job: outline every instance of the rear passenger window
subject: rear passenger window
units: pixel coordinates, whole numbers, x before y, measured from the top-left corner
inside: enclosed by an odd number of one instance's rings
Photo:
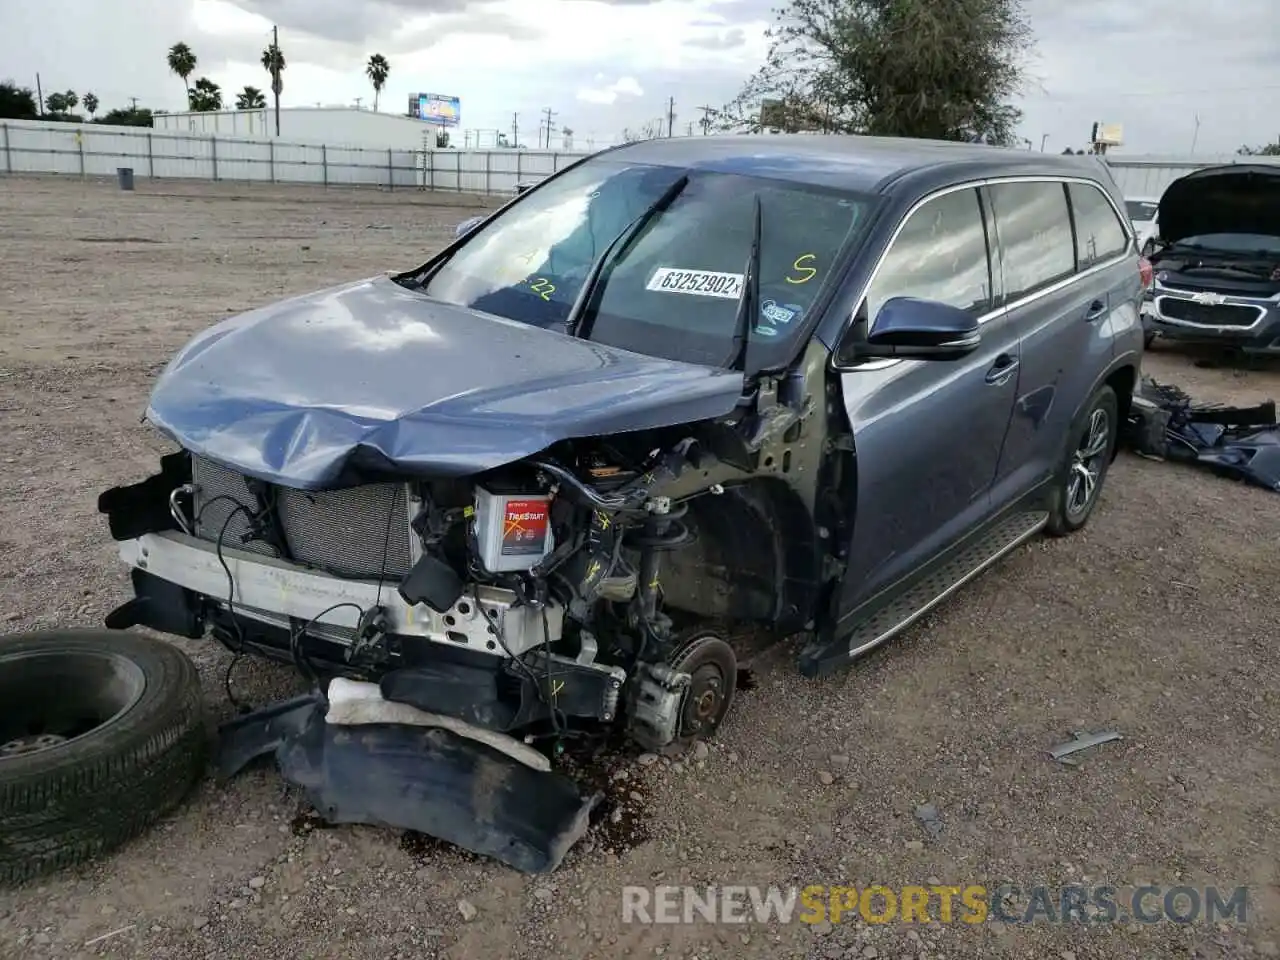
[[[1092,184],[1070,183],[1069,191],[1076,232],[1076,252],[1080,269],[1085,269],[1097,263],[1108,260],[1120,254],[1127,248],[1129,240],[1128,235],[1111,204],[1101,190]]]
[[[905,296],[942,302],[981,314],[991,308],[991,283],[986,234],[976,189],[964,189],[942,195],[927,202],[911,215],[887,252],[867,295],[867,317],[873,321],[880,308],[889,298]]]
[[[990,188],[996,223],[1003,252],[1004,293],[1007,301],[1013,301],[1033,293],[1074,273],[1076,260],[1070,216],[1063,182],[1045,182],[994,183]]]

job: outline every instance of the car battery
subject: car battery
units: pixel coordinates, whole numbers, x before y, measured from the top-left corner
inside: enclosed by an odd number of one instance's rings
[[[553,550],[553,535],[550,522],[551,495],[522,493],[496,493],[477,485],[475,493],[475,514],[474,527],[479,558],[485,569],[492,573],[529,571]]]

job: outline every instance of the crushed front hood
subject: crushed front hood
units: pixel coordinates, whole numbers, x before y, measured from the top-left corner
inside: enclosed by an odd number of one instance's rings
[[[646,356],[427,299],[383,276],[284,301],[219,323],[192,340],[164,369],[150,398],[146,419],[188,450],[264,480],[304,490],[350,485],[376,474],[456,476],[484,471],[538,452],[560,440],[655,428],[723,416],[734,410],[743,390],[742,373]]]
[[[1242,233],[1280,236],[1280,165],[1236,164],[1198,170],[1171,183],[1160,199],[1158,219],[1160,239],[1168,244],[1191,237],[1219,233]]]

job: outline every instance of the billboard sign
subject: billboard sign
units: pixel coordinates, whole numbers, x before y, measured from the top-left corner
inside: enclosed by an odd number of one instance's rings
[[[410,94],[409,103],[409,114],[418,119],[439,127],[457,127],[460,122],[460,97],[427,93]]]

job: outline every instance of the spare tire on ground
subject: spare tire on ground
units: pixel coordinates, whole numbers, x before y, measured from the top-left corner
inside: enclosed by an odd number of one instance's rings
[[[0,636],[0,884],[11,884],[97,856],[121,844],[176,807],[204,772],[209,747],[198,675],[192,662],[172,644],[130,633],[102,630],[58,630]]]

